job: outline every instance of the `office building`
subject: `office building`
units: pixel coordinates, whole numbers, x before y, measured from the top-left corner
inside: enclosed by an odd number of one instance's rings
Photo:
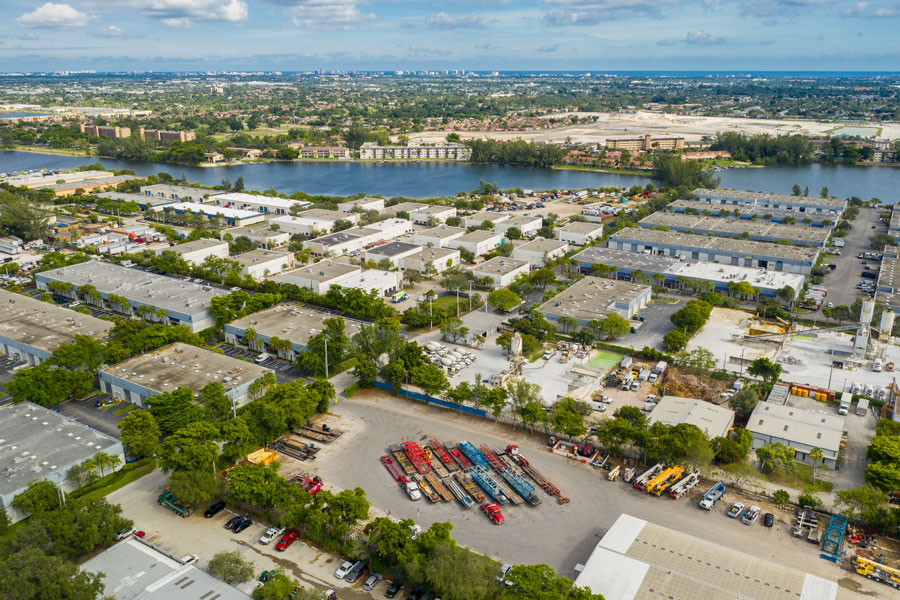
[[[295,260],[293,253],[270,250],[260,248],[238,255],[231,259],[242,265],[241,274],[260,281],[272,275],[294,268]]]
[[[813,226],[830,226],[837,222],[839,215],[828,212],[805,212],[799,215],[797,211],[784,208],[775,208],[751,205],[712,204],[695,199],[678,199],[666,206],[666,211],[682,214],[689,214],[702,215],[747,221],[783,223],[789,224],[796,223],[807,223]]]
[[[138,128],[138,136],[147,141],[166,142],[176,142],[185,143],[196,139],[196,134],[192,131],[162,130]]]
[[[558,240],[577,246],[584,246],[602,237],[603,231],[603,226],[601,223],[585,222],[571,222],[566,225],[556,229],[556,235]]]
[[[373,261],[378,264],[383,260],[387,260],[393,268],[399,268],[403,259],[421,252],[423,248],[419,245],[411,243],[399,241],[394,241],[379,245],[368,249],[363,252],[363,259],[367,261]]]
[[[447,247],[470,252],[476,256],[487,254],[504,242],[504,234],[485,230],[476,230],[451,239],[444,244]]]
[[[291,233],[284,231],[271,229],[272,220],[268,223],[263,223],[249,226],[233,228],[222,231],[222,237],[230,233],[232,241],[242,237],[247,239],[265,248],[275,248],[287,245],[290,241]]]
[[[841,443],[845,425],[845,417],[835,413],[833,407],[829,412],[799,408],[768,402],[759,402],[749,418],[746,428],[753,436],[752,445],[754,449],[773,443],[779,442],[794,450],[794,460],[812,464],[809,454],[812,449],[818,447],[824,455],[822,462],[828,468],[835,468],[841,449]]]
[[[448,218],[456,216],[457,212],[456,208],[451,206],[433,205],[428,205],[408,212],[410,220],[417,224],[422,225],[440,224],[445,222]]]
[[[90,136],[97,137],[104,137],[112,139],[120,139],[129,138],[131,135],[131,129],[127,127],[107,126],[87,125],[83,123],[79,123],[79,131]]]
[[[430,245],[434,247],[449,247],[449,242],[453,240],[461,237],[467,233],[466,229],[445,225],[441,225],[436,227],[415,233],[412,238],[414,243],[424,246]]]
[[[493,285],[495,289],[507,287],[516,280],[519,276],[529,274],[531,270],[531,263],[527,261],[512,258],[496,257],[471,268],[471,272],[478,279],[489,278],[493,281]]]
[[[606,148],[612,150],[642,151],[646,152],[660,150],[674,150],[683,149],[685,138],[681,137],[654,137],[646,133],[644,136],[634,137],[610,138],[606,139]]]
[[[227,242],[211,238],[202,238],[197,240],[162,247],[155,250],[158,255],[164,252],[173,252],[179,255],[189,263],[193,265],[201,265],[207,257],[212,256],[223,258],[229,258],[229,246]]]
[[[215,205],[240,210],[252,211],[269,215],[288,215],[293,207],[301,208],[311,205],[311,202],[243,193],[226,193],[211,197],[212,201]]]
[[[514,248],[512,255],[513,258],[529,261],[533,265],[544,267],[547,262],[565,255],[569,248],[568,243],[556,240],[550,240],[539,238],[519,245]]]
[[[342,280],[338,285],[344,288],[354,288],[359,289],[367,293],[373,291],[379,296],[388,296],[400,290],[401,285],[401,273],[398,271],[387,271],[376,269],[367,269],[355,272],[348,277]]]
[[[460,254],[458,250],[450,248],[430,247],[423,247],[419,252],[403,258],[400,262],[400,268],[403,270],[413,270],[425,273],[433,269],[434,273],[440,273],[451,267],[460,265]]]
[[[506,221],[511,217],[508,213],[504,213],[492,211],[486,211],[463,217],[462,222],[466,228],[481,227],[484,223],[488,222],[495,224]]]
[[[282,282],[308,288],[319,294],[324,294],[334,285],[345,287],[343,282],[361,270],[358,266],[326,260],[322,260],[316,263],[283,273],[281,277]]]
[[[651,299],[651,287],[647,285],[599,278],[590,276],[582,279],[541,305],[538,309],[548,320],[558,321],[560,317],[567,316],[576,319],[580,326],[585,326],[594,320],[600,320],[612,313],[616,313],[626,319],[630,319],[638,312],[647,306]]]
[[[523,237],[529,238],[534,236],[542,226],[542,218],[539,216],[517,216],[509,219],[495,223],[494,227],[494,231],[506,234],[510,228],[514,228],[518,229]]]
[[[385,203],[384,199],[380,198],[365,197],[360,199],[356,199],[344,202],[338,204],[338,210],[347,213],[373,210],[380,211],[385,208]]]
[[[400,213],[409,214],[418,210],[428,207],[429,205],[423,203],[411,202],[403,202],[389,206],[385,206],[381,212],[386,215],[393,217],[395,217]]]

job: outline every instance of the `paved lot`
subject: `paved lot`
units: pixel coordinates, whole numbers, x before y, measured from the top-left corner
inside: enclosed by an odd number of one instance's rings
[[[0,392],[5,395],[7,393],[5,385],[13,378],[15,369],[27,365],[24,362],[5,356],[0,355]]]
[[[303,370],[295,368],[293,364],[285,360],[271,356],[258,365],[274,370],[278,383],[288,383],[299,379],[308,377],[309,373]],[[244,357],[254,362],[259,354],[239,347],[223,344],[218,347],[228,356],[233,357]]]
[[[633,334],[627,334],[615,342],[619,345],[640,349],[646,346],[652,348],[663,350],[662,342],[665,335],[674,328],[670,320],[671,315],[679,310],[684,305],[684,301],[680,299],[675,302],[653,301],[640,313],[646,320],[639,330]]]
[[[823,286],[829,291],[824,306],[831,301],[835,306],[842,305],[850,306],[861,293],[855,286],[862,280],[861,273],[864,269],[863,265],[867,262],[876,273],[880,265],[875,261],[867,261],[856,258],[860,252],[872,252],[868,239],[875,235],[886,232],[886,227],[878,218],[879,211],[875,209],[861,208],[859,215],[856,220],[852,222],[852,228],[848,236],[844,238],[845,247],[841,249],[842,256],[827,256],[826,261],[837,265],[836,269],[826,276]],[[816,313],[821,316],[821,310]]]
[[[118,439],[121,435],[117,425],[128,413],[126,412],[120,415],[113,414],[128,403],[121,403],[102,410],[94,405],[96,401],[110,398],[109,394],[102,393],[83,400],[69,400],[56,407],[59,413],[73,418],[82,423]]]

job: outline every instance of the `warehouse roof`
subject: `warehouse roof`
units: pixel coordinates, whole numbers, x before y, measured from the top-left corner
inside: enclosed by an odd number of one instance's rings
[[[781,600],[787,598],[802,600],[834,600],[837,596],[837,583],[773,562],[622,513],[598,543],[574,583],[608,599],[625,600],[693,599],[700,600]]]
[[[514,271],[522,267],[530,264],[529,261],[505,257],[496,257],[472,268],[473,273],[478,273],[494,275],[503,275]]]
[[[421,250],[423,247],[417,244],[399,241],[393,241],[388,243],[367,249],[367,254],[371,254],[389,257],[407,253],[416,250]]]
[[[294,206],[308,206],[312,203],[308,201],[303,201],[243,193],[224,193],[215,196],[211,199],[217,204],[224,203],[249,204],[281,208],[288,210]]]
[[[447,239],[456,237],[460,237],[466,234],[466,230],[462,228],[445,225],[441,225],[415,233],[422,236],[433,237],[440,239]]]
[[[236,329],[242,332],[249,328],[253,328],[258,334],[269,338],[276,337],[289,340],[294,344],[306,347],[310,339],[323,330],[323,320],[337,316],[309,306],[289,303],[285,303],[254,313],[231,322],[226,327]],[[368,324],[351,318],[343,317],[346,336],[351,337],[363,326]]]
[[[657,273],[664,272],[673,267],[684,263],[685,259],[657,254],[647,254],[598,246],[591,246],[572,256],[581,262],[593,264],[603,264],[631,270],[638,269],[648,272]]]
[[[477,243],[499,238],[503,238],[503,233],[485,230],[477,230],[467,233],[453,240],[454,242],[463,243]]]
[[[649,419],[650,423],[660,422],[667,425],[674,426],[682,423],[694,425],[706,433],[709,438],[726,436],[734,421],[734,412],[726,408],[709,403],[702,400],[673,396],[664,396],[650,414]]]
[[[0,406],[0,496],[17,491],[32,481],[42,479],[54,473],[62,480],[66,475],[65,469],[117,444],[118,440],[51,410],[26,401]]]
[[[504,229],[513,228],[517,228],[528,225],[533,225],[535,221],[542,221],[542,217],[540,215],[528,216],[523,216],[519,215],[499,224]]]
[[[201,238],[199,239],[163,248],[159,251],[172,251],[182,255],[201,250],[220,247],[228,247],[228,242],[213,238]]]
[[[251,266],[255,264],[288,258],[292,256],[291,253],[258,248],[230,258],[244,266]]]
[[[568,248],[568,243],[563,241],[539,238],[517,246],[514,251],[522,251],[543,253],[554,252],[559,250]]]
[[[658,226],[687,229],[700,232],[710,232],[716,235],[729,236],[747,234],[754,236],[776,239],[795,240],[810,244],[824,244],[830,234],[830,228],[783,224],[766,221],[755,221],[686,214],[671,212],[659,212],[652,214],[640,221],[641,226]]]
[[[228,207],[188,202],[181,202],[163,206],[161,210],[166,209],[185,212],[198,213],[213,217],[220,216],[227,218],[246,219],[253,217],[261,217],[261,214],[255,211],[235,209]]]
[[[198,393],[206,384],[219,381],[227,391],[253,382],[271,370],[258,365],[184,343],[177,342],[100,370],[108,374],[159,392],[171,391],[180,387],[189,388]]]
[[[814,263],[819,251],[814,247],[777,244],[771,242],[755,241],[731,238],[721,238],[712,236],[629,227],[619,231],[610,236],[610,240],[627,240],[652,244],[664,244],[668,246],[682,246],[686,248],[715,250],[721,253],[727,253],[743,255],[753,255]]]
[[[417,211],[428,206],[427,204],[414,202],[403,202],[390,206],[386,206],[381,212],[388,215],[395,215],[399,212],[406,212],[408,213]]]
[[[337,211],[325,209],[310,209],[301,212],[296,216],[301,217],[317,219],[340,220],[348,220],[352,222],[358,222],[358,215],[354,215]]]
[[[595,232],[603,228],[603,223],[576,221],[568,223],[564,226],[557,228],[557,231],[563,231],[587,235]]]
[[[568,316],[581,320],[588,321],[602,318],[616,310],[616,304],[623,304],[627,305],[649,289],[647,285],[588,276],[582,279],[540,306],[538,310],[543,313]]]
[[[231,234],[233,239],[240,237],[257,237],[267,240],[274,237],[288,235],[285,231],[275,231],[269,228],[269,223],[258,223],[260,224],[231,228],[223,231],[223,234],[227,233]]]
[[[316,263],[293,270],[282,274],[283,278],[292,276],[320,282],[327,282],[344,275],[356,272],[361,269],[357,266],[328,260],[324,260]]]
[[[136,304],[146,304],[185,314],[195,314],[209,309],[211,299],[216,296],[226,295],[226,291],[201,284],[99,261],[94,260],[38,273],[35,278],[73,283],[75,287],[91,283],[103,295],[114,294],[120,295]]]
[[[187,565],[142,540],[131,537],[116,544],[82,564],[80,570],[102,574],[107,593],[117,600],[250,600],[250,596],[199,569],[193,565]]]
[[[61,345],[73,342],[76,335],[86,335],[93,338],[105,338],[115,323],[68,309],[53,303],[44,302],[26,295],[0,290],[0,337],[27,345],[46,352],[52,352]]]
[[[493,223],[497,223],[505,221],[510,218],[508,214],[492,211],[483,211],[463,218],[463,222],[466,227],[477,226],[489,221]]]
[[[455,212],[455,208],[451,206],[437,205],[427,205],[416,209],[410,210],[407,212],[433,216],[436,215],[441,215],[449,211]]]
[[[773,202],[782,202],[786,204],[801,205],[799,204],[842,207],[846,204],[846,200],[840,200],[836,198],[817,198],[801,196],[791,196],[779,194],[722,189],[709,189],[699,188],[692,191],[692,196],[700,196],[719,197],[752,200],[767,200]]]
[[[845,423],[845,417],[816,410],[806,409],[766,402],[759,402],[747,422],[747,429],[753,433],[782,439],[811,448],[816,447],[837,452],[840,446]]]
[[[806,212],[800,213],[796,210],[789,210],[785,208],[778,208],[750,205],[731,205],[711,204],[695,199],[679,199],[670,203],[665,209],[671,212],[680,212],[676,209],[692,209],[702,213],[707,210],[713,213],[720,211],[728,211],[732,214],[727,218],[741,218],[748,222],[750,217],[756,214],[758,218],[780,218],[784,217],[803,218],[807,216],[819,221],[826,219],[835,221],[837,216],[824,213]]]

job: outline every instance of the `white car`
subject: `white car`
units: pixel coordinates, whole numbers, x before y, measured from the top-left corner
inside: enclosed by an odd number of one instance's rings
[[[735,502],[730,508],[728,512],[728,517],[735,518],[740,517],[744,509],[744,504],[740,502]]]
[[[613,400],[607,395],[602,395],[600,399],[601,401],[602,402],[607,404],[612,403]]]
[[[348,573],[354,565],[354,563],[350,561],[344,561],[336,571],[335,570],[334,576],[338,579],[344,579]]]
[[[260,538],[259,541],[260,544],[269,544],[271,541],[280,536],[285,532],[285,528],[269,527]]]
[[[121,532],[117,532],[115,538],[117,541],[122,540],[138,532],[134,526],[129,529]]]
[[[198,556],[194,554],[190,554],[185,556],[181,558],[181,562],[185,565],[189,565],[194,563],[198,561],[199,557]]]

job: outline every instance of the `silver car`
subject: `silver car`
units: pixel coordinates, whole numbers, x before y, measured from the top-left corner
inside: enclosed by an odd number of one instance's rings
[[[338,579],[344,579],[348,573],[354,565],[354,563],[350,561],[344,561],[338,568],[333,575]]]
[[[274,539],[280,536],[285,532],[285,528],[269,527],[259,539],[259,543],[264,545],[270,543]]]
[[[375,573],[370,575],[361,588],[366,591],[370,591],[376,587],[383,577],[381,573]]]

